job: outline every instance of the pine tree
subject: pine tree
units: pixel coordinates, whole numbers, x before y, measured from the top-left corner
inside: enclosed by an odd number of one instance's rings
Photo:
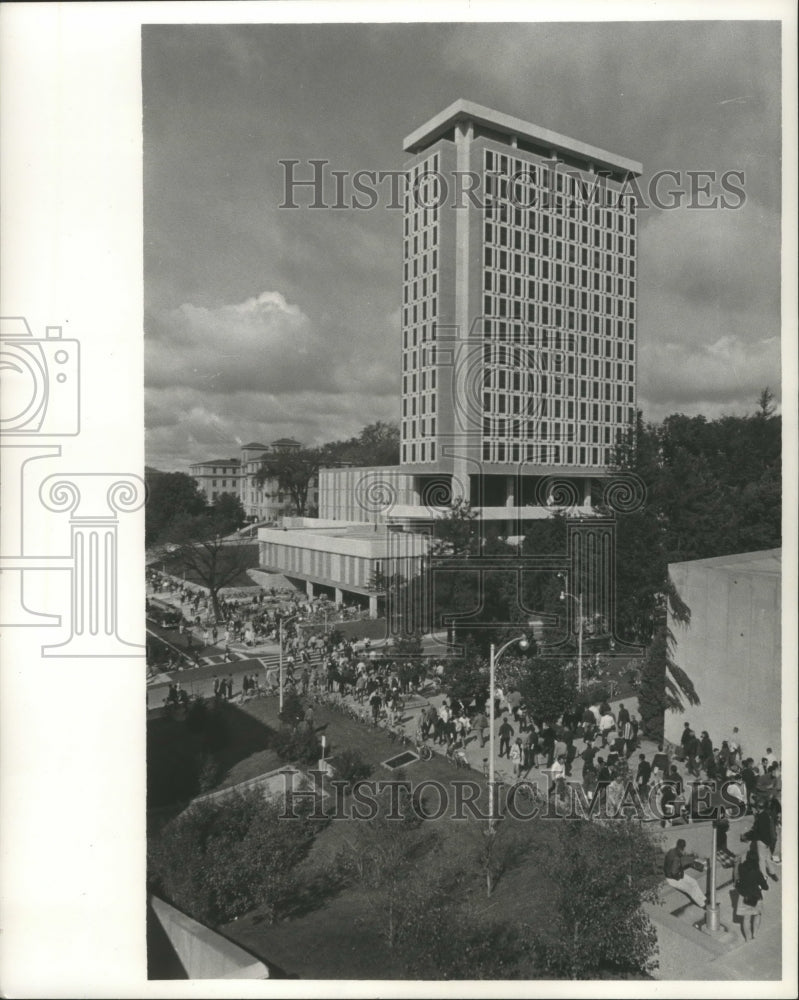
[[[661,743],[663,738],[666,701],[666,666],[668,655],[668,647],[665,623],[657,628],[647,652],[641,676],[641,681],[638,692],[638,704],[644,736]]]

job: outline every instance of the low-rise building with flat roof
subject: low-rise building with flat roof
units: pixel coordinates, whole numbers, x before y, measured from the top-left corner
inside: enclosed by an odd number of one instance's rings
[[[285,518],[283,529],[261,528],[258,532],[260,569],[281,573],[292,582],[303,584],[310,598],[326,594],[338,604],[348,601],[368,607],[371,617],[377,617],[382,612],[386,594],[386,581],[400,576],[408,579],[421,573],[421,561],[429,550],[430,536],[390,530],[384,525],[304,518]]]

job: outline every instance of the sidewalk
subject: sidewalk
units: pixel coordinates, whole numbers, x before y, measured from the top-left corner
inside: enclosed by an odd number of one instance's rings
[[[745,943],[740,922],[735,919],[736,892],[733,887],[733,869],[716,864],[716,898],[719,905],[719,922],[727,931],[714,938],[695,927],[704,922],[704,912],[679,891],[664,886],[661,906],[646,905],[647,910],[656,927],[660,954],[660,966],[655,978],[666,980],[775,980],[781,978],[782,880],[776,883],[769,879],[769,890],[764,892],[763,915],[760,932],[753,942]],[[686,841],[686,852],[706,858],[711,854],[711,822],[699,822],[661,832],[664,849],[672,848],[679,837]],[[731,822],[728,838],[730,851],[743,854],[740,834],[751,827],[751,816]],[[705,877],[697,872],[696,877],[701,887],[705,888]],[[782,868],[775,866],[780,878]]]

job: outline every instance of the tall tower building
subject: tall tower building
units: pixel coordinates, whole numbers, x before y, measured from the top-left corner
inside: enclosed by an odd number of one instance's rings
[[[553,478],[571,483],[580,503],[589,500],[592,482],[605,476],[615,444],[634,419],[636,403],[636,315],[637,243],[635,200],[625,186],[642,172],[640,163],[461,99],[406,137],[404,150],[413,156],[406,167],[403,243],[401,470],[412,479],[419,497],[435,484],[488,509],[547,504],[540,488]]]

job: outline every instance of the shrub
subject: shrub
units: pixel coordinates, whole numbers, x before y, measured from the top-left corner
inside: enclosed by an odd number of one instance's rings
[[[346,749],[336,756],[334,766],[337,780],[346,781],[349,790],[356,783],[369,777],[373,770],[372,765],[365,761],[359,750],[355,749]]]
[[[208,719],[208,711],[206,703],[203,698],[198,698],[190,703],[186,719],[186,726],[189,731],[193,733],[201,733],[205,730]]]
[[[550,927],[560,944],[555,948],[541,938],[535,941],[536,963],[545,975],[573,979],[595,978],[602,971],[627,972],[648,975],[657,965],[657,936],[643,903],[656,900],[661,874],[659,844],[648,831],[633,823],[564,821],[560,828],[561,836],[550,845],[548,871],[557,891],[553,894]]]
[[[305,709],[301,697],[297,693],[292,691],[286,694],[284,698],[283,708],[279,716],[281,721],[289,725],[293,725],[302,721],[305,713]]]
[[[256,791],[241,795],[232,795],[221,801],[198,802],[168,823],[149,846],[149,873],[151,886],[178,907],[204,923],[217,925],[243,915],[258,906],[268,921],[275,919],[295,888],[293,869],[306,855],[315,832],[313,824],[301,812],[295,820],[279,819],[283,807],[264,799],[261,792]]]
[[[607,702],[610,696],[610,692],[608,687],[604,682],[594,681],[585,686],[583,693],[583,699],[587,705],[592,704],[601,704]]]
[[[204,793],[209,792],[214,789],[221,779],[224,769],[218,758],[213,753],[207,753],[200,757],[197,781],[199,792]]]
[[[313,730],[306,726],[296,726],[291,729],[287,727],[281,730],[276,736],[274,746],[275,751],[281,760],[298,762],[308,764],[315,763],[321,758],[321,743]]]

